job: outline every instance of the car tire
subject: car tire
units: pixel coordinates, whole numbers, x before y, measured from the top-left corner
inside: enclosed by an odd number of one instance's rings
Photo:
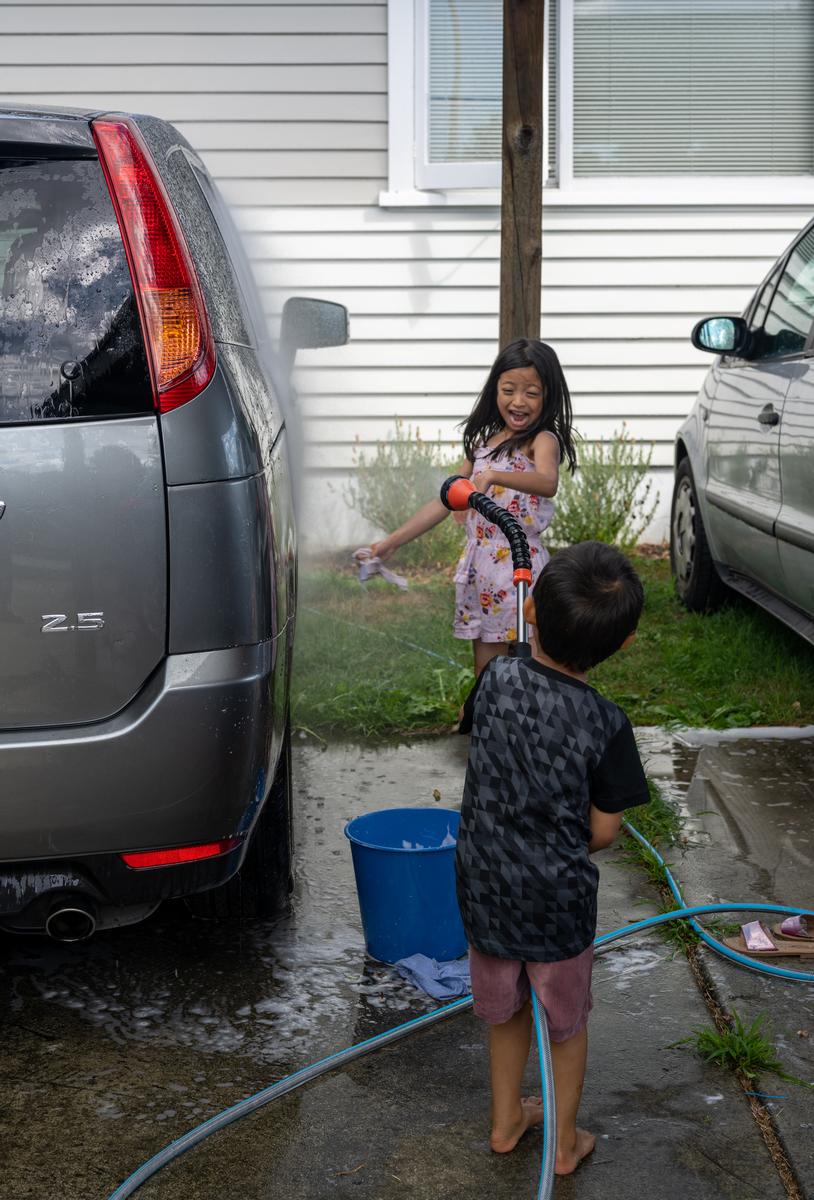
[[[274,780],[264,806],[254,828],[244,859],[238,872],[224,884],[216,888],[187,897],[186,902],[190,911],[197,917],[237,919],[271,917],[279,914],[287,908],[293,885],[293,820],[290,725],[287,723]]]
[[[670,560],[677,593],[683,604],[693,612],[713,611],[725,601],[727,590],[716,570],[710,551],[698,502],[696,487],[688,458],[683,458],[677,468],[671,510]]]

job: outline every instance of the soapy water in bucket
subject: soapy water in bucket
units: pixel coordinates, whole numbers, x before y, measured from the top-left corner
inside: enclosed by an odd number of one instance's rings
[[[456,839],[451,833],[448,824],[446,833],[442,841],[437,846],[428,847],[418,842],[413,843],[405,839],[402,839],[402,849],[414,849],[419,850],[441,848],[453,848],[456,844]]]

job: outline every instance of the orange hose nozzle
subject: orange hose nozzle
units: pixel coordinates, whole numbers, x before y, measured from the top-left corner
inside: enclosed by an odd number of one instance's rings
[[[469,506],[469,498],[476,490],[471,481],[463,476],[453,478],[445,490],[444,502],[448,508],[454,511],[465,511]]]

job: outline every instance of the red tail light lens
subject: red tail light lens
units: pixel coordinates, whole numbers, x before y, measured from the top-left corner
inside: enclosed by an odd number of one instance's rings
[[[151,370],[156,405],[162,413],[170,411],[199,394],[212,378],[215,364],[213,340],[198,279],[176,215],[138,128],[129,119],[100,119],[92,122],[92,130],[123,238],[136,294]]]
[[[127,866],[136,869],[142,869],[181,864],[210,858],[231,851],[239,845],[241,838],[231,837],[219,841],[191,846],[137,852],[123,853],[120,856]]]

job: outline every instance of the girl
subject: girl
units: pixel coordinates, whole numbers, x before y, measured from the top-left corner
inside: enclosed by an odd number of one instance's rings
[[[534,581],[549,557],[539,538],[552,519],[561,461],[573,471],[576,461],[571,428],[572,417],[569,392],[555,350],[539,340],[522,339],[510,344],[498,355],[472,413],[465,424],[463,440],[465,459],[458,471],[516,517],[529,537]],[[509,548],[499,530],[470,508],[466,515],[467,543],[455,572],[456,596],[454,637],[473,642],[476,677],[493,657],[507,651],[508,643],[516,639],[516,608]],[[450,514],[439,498],[431,500],[389,536],[371,546],[371,553],[385,562],[401,546],[429,530]]]

